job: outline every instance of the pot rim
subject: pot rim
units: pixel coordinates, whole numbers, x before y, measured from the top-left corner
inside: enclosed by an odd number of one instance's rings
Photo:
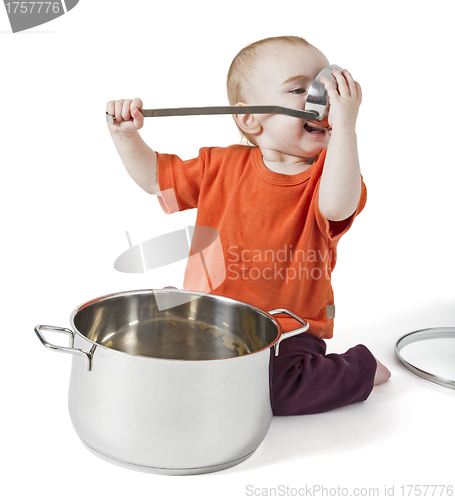
[[[218,361],[239,359],[256,354],[269,349],[279,341],[282,335],[282,328],[280,323],[269,313],[251,304],[227,297],[211,293],[209,294],[190,290],[172,289],[139,289],[120,292],[116,292],[94,298],[81,304],[74,309],[70,316],[70,323],[74,333],[92,345],[92,349],[102,348],[111,351],[125,355],[149,359],[165,361],[188,362]],[[222,302],[233,304],[241,304],[253,310],[257,313],[264,316],[275,324],[277,330],[277,334],[274,340],[266,346],[256,351],[239,356],[198,360],[194,360],[167,358],[161,358],[150,356],[146,356],[139,354],[134,354],[123,351],[110,348],[89,339],[76,328],[74,321],[76,314],[83,309],[93,304],[107,300],[116,297],[144,294],[169,293],[189,294],[199,296],[211,296]]]

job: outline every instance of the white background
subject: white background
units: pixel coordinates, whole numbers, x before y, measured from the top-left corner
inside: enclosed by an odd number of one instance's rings
[[[4,8],[0,7],[1,99],[0,141],[2,270],[2,449],[5,498],[28,498],[41,492],[48,498],[187,498],[245,498],[248,484],[256,488],[322,486],[332,488],[378,487],[382,495],[387,484],[399,498],[402,484],[453,484],[453,424],[454,392],[419,379],[400,366],[393,352],[395,339],[408,332],[432,326],[455,326],[454,266],[454,114],[453,13],[450,1],[320,1],[275,2],[237,0],[221,3],[210,1],[82,0],[67,16],[25,32],[12,35]],[[358,122],[359,152],[369,195],[368,205],[339,246],[339,261],[334,277],[337,312],[335,338],[327,343],[331,352],[343,351],[358,343],[364,343],[392,370],[392,380],[374,390],[368,401],[321,415],[274,418],[265,441],[251,459],[230,470],[199,477],[154,476],[119,468],[100,460],[83,447],[72,427],[66,406],[71,357],[46,351],[33,333],[33,325],[41,323],[68,327],[71,310],[86,300],[115,291],[181,285],[183,267],[176,265],[151,275],[125,275],[114,271],[113,262],[127,247],[126,230],[134,244],[195,222],[194,211],[166,217],[153,197],[146,194],[128,177],[111,142],[104,119],[105,103],[111,99],[140,96],[146,107],[225,105],[225,76],[231,60],[242,47],[261,38],[284,34],[302,35],[323,51],[331,62],[347,67],[363,87],[364,100]],[[239,140],[230,116],[147,119],[142,135],[155,150],[193,157],[201,146],[228,145]]]

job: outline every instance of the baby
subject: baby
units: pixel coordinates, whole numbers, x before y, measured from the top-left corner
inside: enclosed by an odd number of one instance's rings
[[[308,332],[291,337],[281,342],[278,356],[271,356],[270,370],[272,407],[275,415],[290,415],[318,413],[367,399],[374,385],[386,382],[391,373],[361,344],[342,354],[327,354],[324,340],[333,336],[334,300],[330,276],[335,265],[337,243],[366,204],[366,190],[360,173],[355,126],[362,95],[360,86],[347,70],[340,71],[333,69],[336,86],[326,77],[321,78],[330,99],[329,126],[326,130],[317,123],[278,114],[239,114],[234,116],[237,125],[250,144],[218,148],[201,148],[198,158],[184,161],[174,155],[156,153],[145,144],[137,131],[143,126],[141,99],[109,101],[106,112],[116,118],[108,127],[117,150],[129,174],[148,193],[157,194],[166,213],[198,207],[196,225],[211,227],[218,231],[225,259],[222,263],[206,254],[205,268],[188,263],[184,285],[185,289],[206,291],[207,276],[224,276],[222,282],[212,292],[249,303],[264,310],[285,308],[306,319],[310,325]],[[228,75],[227,86],[230,105],[275,105],[303,110],[309,88],[316,75],[330,63],[319,50],[300,37],[287,36],[264,39],[246,47],[233,59]],[[300,326],[295,320],[283,314],[277,318],[285,332]],[[164,193],[174,193],[172,200]]]

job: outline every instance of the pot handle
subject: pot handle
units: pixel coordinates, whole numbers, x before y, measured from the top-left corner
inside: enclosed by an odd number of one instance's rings
[[[278,356],[279,352],[279,345],[281,341],[304,332],[308,330],[310,325],[307,321],[299,317],[290,311],[286,309],[276,309],[268,312],[272,316],[275,314],[283,313],[287,314],[303,325],[302,327],[282,334],[278,340],[275,345],[275,355]]]
[[[74,347],[74,333],[72,330],[65,328],[47,325],[36,325],[34,330],[39,339],[45,347],[51,350],[73,354],[81,355],[85,357],[85,367],[86,371],[90,371],[91,367],[91,361],[92,355],[90,352],[86,352],[80,349]],[[57,346],[48,342],[43,335],[42,330],[47,331],[51,331],[59,333],[64,333],[70,336],[70,347]]]

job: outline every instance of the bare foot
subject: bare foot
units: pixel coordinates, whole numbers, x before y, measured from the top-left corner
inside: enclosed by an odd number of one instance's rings
[[[374,379],[374,385],[378,385],[383,383],[387,381],[391,376],[391,372],[381,363],[375,358],[377,362],[377,367]]]

